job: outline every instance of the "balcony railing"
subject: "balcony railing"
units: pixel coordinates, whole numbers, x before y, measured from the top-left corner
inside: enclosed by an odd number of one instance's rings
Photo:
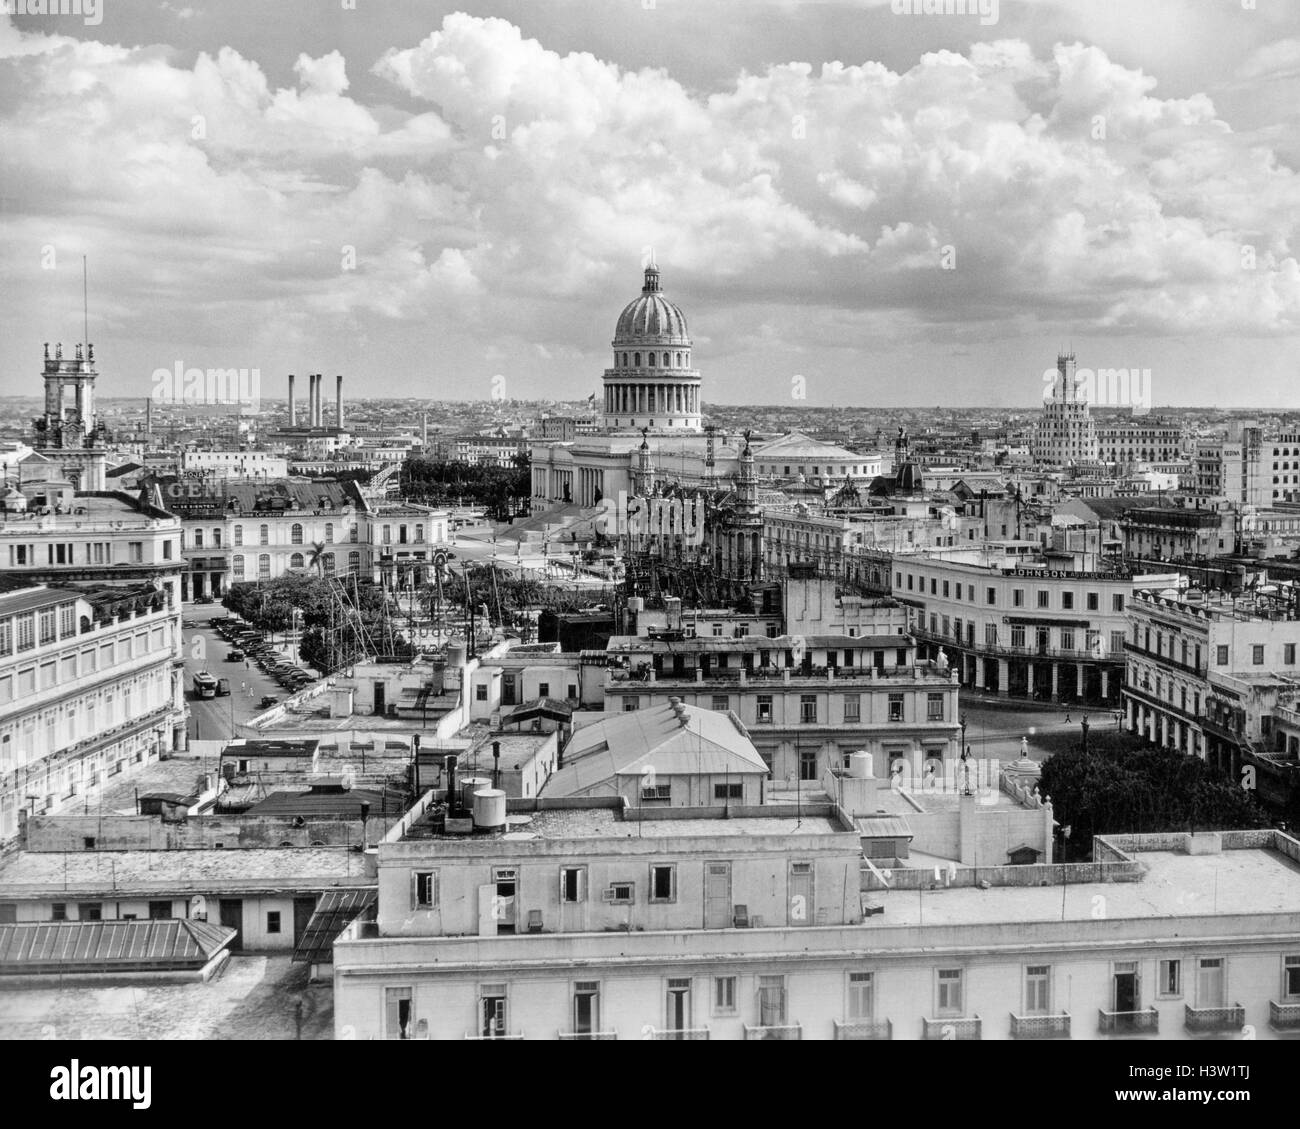
[[[1159,1015],[1155,1007],[1134,1011],[1109,1011],[1099,1008],[1099,1033],[1109,1035],[1141,1035],[1158,1033],[1159,1023]]]
[[[1270,1001],[1270,1011],[1269,1024],[1275,1031],[1300,1031],[1300,1002],[1289,1003],[1285,1002]]]
[[[859,1020],[842,1022],[834,1019],[835,1040],[892,1040],[892,1024],[890,1020],[876,1021]]]
[[[1016,1039],[1036,1039],[1071,1038],[1071,1018],[1069,1014],[1021,1016],[1011,1013],[1011,1036]]]
[[[464,1036],[465,1040],[476,1041],[523,1041],[525,1037],[523,1033],[482,1034],[471,1032],[467,1032]]]
[[[1237,1004],[1232,1006],[1197,1008],[1190,1005],[1185,1006],[1185,1027],[1189,1032],[1209,1032],[1240,1031],[1245,1025],[1244,1007]]]
[[[709,1040],[710,1034],[708,1026],[700,1028],[674,1029],[662,1029],[652,1028],[649,1035],[653,1040],[674,1041],[701,1040]]]
[[[982,1036],[982,1020],[976,1016],[971,1018],[923,1019],[923,1040],[980,1040]]]
[[[775,1040],[802,1040],[802,1026],[798,1023],[778,1025],[744,1025],[745,1039],[750,1040],[770,1039]]]
[[[617,1031],[609,1031],[585,1032],[558,1032],[559,1040],[582,1041],[613,1041],[617,1039]]]

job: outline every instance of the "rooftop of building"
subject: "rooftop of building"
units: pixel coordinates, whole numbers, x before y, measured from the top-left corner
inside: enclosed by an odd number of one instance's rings
[[[30,506],[26,512],[20,513],[0,511],[0,533],[32,533],[34,523],[49,529],[83,528],[92,523],[131,521],[135,523],[176,520],[173,515],[142,501],[128,493],[116,491],[77,492],[65,512],[40,512],[47,507]]]
[[[394,841],[411,842],[434,840],[479,845],[489,842],[523,842],[579,840],[635,840],[649,843],[715,837],[738,838],[834,837],[839,846],[848,842],[846,836],[856,836],[857,831],[841,822],[829,804],[806,804],[801,814],[789,805],[773,806],[768,813],[761,808],[732,806],[725,816],[721,808],[712,816],[703,809],[631,808],[625,816],[621,802],[613,798],[581,801],[540,798],[535,801],[514,801],[504,830],[469,834],[449,833],[442,829],[439,810],[431,805],[420,813]]]
[[[0,898],[15,899],[57,898],[61,895],[100,895],[169,894],[179,896],[224,891],[252,893],[364,885],[374,880],[367,875],[367,859],[360,853],[343,846],[332,848],[269,848],[48,852],[20,852],[0,865]]]
[[[1007,886],[991,891],[975,886],[944,887],[942,880],[918,895],[917,889],[874,891],[870,897],[885,907],[884,917],[868,919],[896,925],[961,925],[1096,918],[1099,904],[1106,920],[1131,919],[1156,920],[1189,917],[1265,914],[1300,914],[1300,861],[1271,847],[1250,846],[1211,854],[1189,854],[1183,849],[1157,849],[1158,843],[1182,839],[1182,835],[1115,837],[1142,869],[1140,881],[1083,882],[1042,886]],[[1299,856],[1300,843],[1284,839]],[[1259,832],[1246,841],[1271,836],[1270,832]]]

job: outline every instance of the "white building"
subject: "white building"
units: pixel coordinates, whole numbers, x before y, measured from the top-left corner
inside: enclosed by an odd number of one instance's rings
[[[151,587],[81,590],[35,585],[0,594],[0,843],[17,835],[20,812],[46,814],[94,802],[99,789],[119,774],[185,744],[186,711],[180,666],[181,640],[178,606],[167,591]]]

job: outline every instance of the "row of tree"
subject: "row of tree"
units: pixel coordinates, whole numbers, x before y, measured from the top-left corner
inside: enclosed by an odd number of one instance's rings
[[[403,498],[417,503],[440,506],[457,503],[483,507],[498,521],[510,520],[531,495],[530,457],[523,453],[513,456],[513,467],[484,466],[422,457],[406,459],[401,470],[400,487]]]
[[[224,606],[260,630],[272,634],[287,632],[293,627],[295,610],[301,613],[302,634],[298,648],[302,661],[319,671],[330,672],[361,657],[367,651],[408,657],[414,649],[400,633],[389,633],[387,626],[394,608],[380,585],[364,581],[341,585],[301,571],[260,583],[244,582],[231,585],[223,599]]]

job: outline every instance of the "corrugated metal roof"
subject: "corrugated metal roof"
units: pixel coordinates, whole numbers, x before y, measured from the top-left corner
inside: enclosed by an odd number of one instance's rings
[[[236,936],[236,929],[195,920],[140,921],[116,920],[25,923],[0,926],[0,976],[53,972],[89,972],[134,969],[156,971],[201,968]]]
[[[897,838],[902,837],[910,839],[914,836],[905,817],[898,816],[864,816],[857,820],[861,836],[871,838]]]
[[[327,961],[334,941],[350,923],[377,903],[377,887],[351,890],[328,891],[323,894],[294,951],[292,961],[316,963]]]

